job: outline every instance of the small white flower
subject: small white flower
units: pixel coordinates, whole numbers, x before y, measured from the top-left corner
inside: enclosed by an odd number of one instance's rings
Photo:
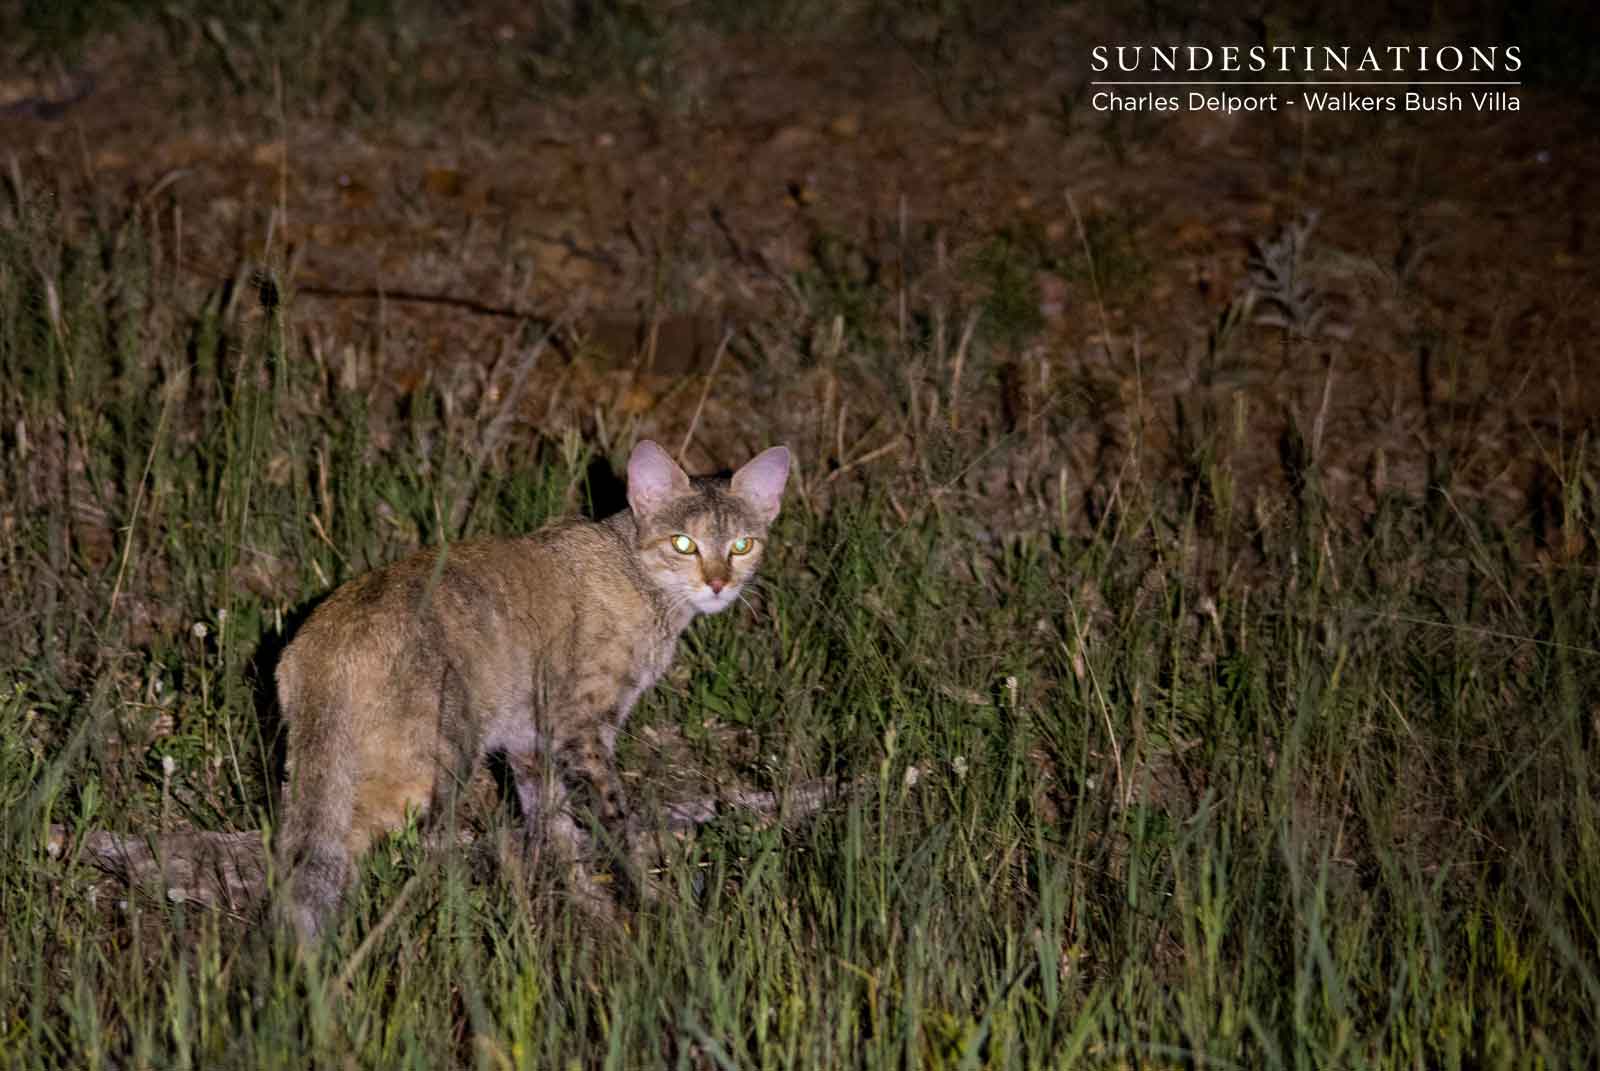
[[[164,777],[169,778],[174,774],[176,766],[175,760],[169,755],[163,755],[161,759],[161,764]]]
[[[904,788],[907,790],[913,789],[920,779],[921,773],[918,767],[914,765],[910,765],[905,769],[904,780]]]
[[[191,631],[194,637],[199,640],[203,640],[207,637],[209,630],[204,622],[198,621],[192,625]]]
[[[964,780],[968,771],[968,764],[964,755],[957,755],[952,762],[952,768],[958,779],[959,780]]]

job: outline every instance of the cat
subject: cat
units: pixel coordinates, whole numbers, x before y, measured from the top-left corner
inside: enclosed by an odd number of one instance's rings
[[[380,836],[403,825],[411,812],[446,813],[454,794],[486,756],[498,755],[511,777],[529,842],[545,834],[570,855],[582,850],[584,806],[613,843],[620,843],[628,817],[612,757],[616,740],[635,703],[668,669],[681,633],[695,616],[727,610],[756,573],[787,482],[791,455],[784,445],[766,449],[729,477],[690,477],[656,443],[642,439],[627,465],[627,508],[601,521],[562,520],[525,537],[475,540],[420,552],[343,584],[311,614],[282,655],[275,675],[279,704],[287,729],[286,780],[277,858],[283,881],[276,913],[306,945],[325,932],[362,853]],[[583,895],[596,902],[605,896],[579,869]]]

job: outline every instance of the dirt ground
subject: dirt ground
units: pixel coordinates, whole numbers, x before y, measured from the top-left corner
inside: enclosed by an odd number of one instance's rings
[[[1596,304],[1592,225],[1600,152],[1591,100],[1562,84],[1518,88],[1519,111],[1446,114],[1109,115],[1091,107],[1090,46],[1152,37],[1149,23],[1072,6],[1013,5],[989,19],[932,7],[804,20],[781,30],[676,20],[671,5],[655,11],[644,46],[611,45],[545,69],[550,28],[529,8],[503,3],[414,24],[329,16],[271,40],[261,25],[170,15],[88,37],[75,61],[31,59],[0,83],[0,144],[11,183],[155,233],[169,270],[211,293],[239,291],[264,268],[280,281],[304,354],[382,402],[421,390],[495,400],[550,324],[559,343],[540,352],[515,402],[526,433],[557,437],[571,427],[609,442],[628,429],[676,444],[692,431],[690,466],[725,465],[778,438],[799,446],[804,491],[826,493],[836,472],[989,504],[1016,523],[1102,508],[1129,467],[1176,484],[1217,461],[1258,513],[1312,471],[1339,515],[1356,524],[1386,496],[1446,492],[1453,506],[1512,521],[1560,517],[1560,487],[1600,407],[1592,365]],[[1293,258],[1294,311],[1270,299],[1281,280],[1250,261],[1310,225]],[[1158,35],[1241,38],[1252,24],[1224,20]],[[1534,524],[1530,553],[1561,551],[1554,523]]]

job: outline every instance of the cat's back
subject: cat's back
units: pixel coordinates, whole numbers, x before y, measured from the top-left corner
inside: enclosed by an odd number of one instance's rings
[[[415,663],[478,639],[501,645],[537,643],[543,634],[567,631],[577,618],[604,617],[615,626],[648,614],[648,594],[631,552],[629,519],[625,514],[599,522],[575,519],[558,520],[530,534],[511,537],[484,537],[424,549],[344,583],[314,609],[287,648],[278,667],[279,686],[293,688],[304,676],[373,668],[398,660]]]

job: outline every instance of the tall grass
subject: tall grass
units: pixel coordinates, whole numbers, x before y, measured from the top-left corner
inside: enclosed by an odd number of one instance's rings
[[[1360,531],[1334,527],[1321,509],[1282,510],[1276,523],[1217,506],[1223,451],[1199,443],[1196,480],[1178,489],[1131,481],[1095,525],[1021,529],[949,507],[905,512],[863,486],[813,510],[791,498],[756,607],[698,623],[675,676],[644,703],[623,746],[624,767],[650,770],[661,734],[679,733],[704,770],[776,786],[823,775],[868,778],[871,789],[808,822],[762,828],[730,814],[664,860],[662,900],[607,931],[567,902],[555,875],[507,872],[474,848],[427,852],[413,830],[375,851],[324,954],[303,964],[264,934],[252,912],[214,912],[124,889],[43,848],[47,823],[154,833],[164,828],[251,829],[271,821],[276,737],[268,688],[272,660],[304,608],[334,584],[426,541],[527,528],[582,505],[592,445],[511,438],[484,458],[473,413],[427,393],[375,403],[293,329],[293,307],[264,309],[248,276],[210,294],[176,280],[149,218],[90,224],[39,209],[19,190],[0,238],[0,434],[11,462],[0,476],[0,645],[0,1054],[14,1067],[945,1067],[1123,1066],[1582,1067],[1600,1050],[1600,842],[1594,766],[1600,669],[1592,464],[1573,463],[1562,525],[1587,550],[1530,567],[1523,533],[1420,501],[1386,500]]]

